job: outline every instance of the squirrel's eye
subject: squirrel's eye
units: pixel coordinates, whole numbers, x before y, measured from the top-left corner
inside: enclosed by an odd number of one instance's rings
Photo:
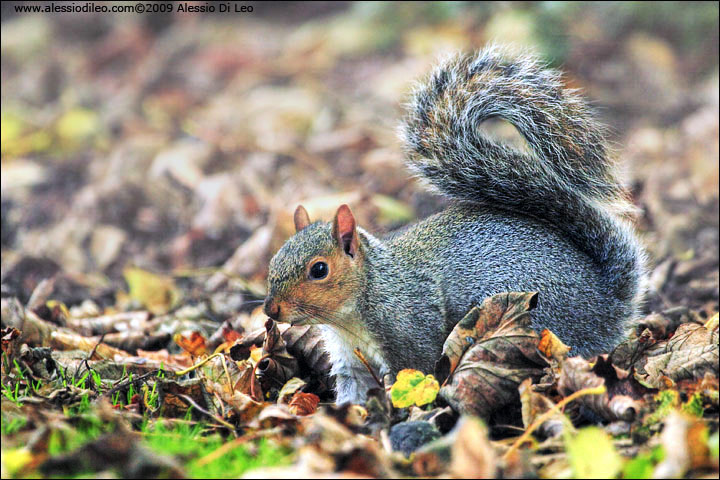
[[[317,261],[311,268],[309,274],[310,278],[315,280],[324,278],[328,275],[329,269],[327,263],[321,261]]]

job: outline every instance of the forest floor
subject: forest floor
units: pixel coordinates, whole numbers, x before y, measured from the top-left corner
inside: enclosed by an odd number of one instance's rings
[[[718,477],[718,12],[717,3],[612,6],[549,3],[516,5],[266,3],[250,15],[168,15],[16,14],[2,2],[2,477],[194,477],[415,476],[584,478]],[[387,232],[445,208],[447,202],[426,192],[405,170],[397,129],[409,90],[442,53],[478,48],[491,40],[530,46],[564,72],[566,82],[585,91],[605,125],[637,211],[631,215],[649,255],[649,288],[643,314],[624,344],[594,359],[577,358],[551,332],[535,333],[526,325],[535,299],[523,292],[491,297],[447,338],[456,353],[446,357],[447,369],[435,372],[408,371],[379,385],[365,405],[334,405],[328,358],[316,327],[289,327],[268,321],[261,308],[269,259],[293,232],[292,210],[302,202],[313,219],[329,220],[339,204],[349,203],[361,226],[373,232]],[[456,368],[474,361],[478,345],[496,356],[473,370]],[[522,141],[510,126],[499,123],[492,132],[511,141]],[[519,354],[509,359],[499,339],[510,336]],[[493,329],[506,321],[503,336]]]

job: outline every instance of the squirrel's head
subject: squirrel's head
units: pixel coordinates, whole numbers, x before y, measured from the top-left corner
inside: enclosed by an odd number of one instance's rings
[[[338,208],[332,223],[319,222],[311,223],[307,211],[299,205],[294,215],[296,233],[281,248],[272,259],[269,266],[268,283],[268,295],[265,300],[264,309],[266,314],[275,320],[298,325],[308,322],[321,323],[336,323],[342,320],[343,307],[356,298],[362,287],[363,248],[358,233],[355,219],[347,204]]]

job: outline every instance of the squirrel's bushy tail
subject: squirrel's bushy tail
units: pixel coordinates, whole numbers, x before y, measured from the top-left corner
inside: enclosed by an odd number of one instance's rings
[[[557,72],[543,68],[533,56],[509,57],[494,46],[477,54],[459,56],[443,63],[413,93],[403,133],[409,151],[408,166],[445,195],[465,201],[478,202],[530,215],[559,228],[583,251],[595,260],[621,300],[632,302],[638,298],[644,258],[631,227],[614,213],[626,201],[607,154],[602,128],[594,120],[591,110],[578,94],[564,87]],[[494,117],[505,120],[517,128],[530,147],[532,153],[524,153],[485,136],[478,127],[485,120]]]

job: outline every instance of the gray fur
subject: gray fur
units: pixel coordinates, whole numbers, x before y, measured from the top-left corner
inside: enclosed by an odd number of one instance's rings
[[[325,337],[338,381],[338,402],[361,402],[374,383],[352,352],[353,344],[368,352],[371,365],[381,374],[411,367],[431,373],[449,332],[471,307],[491,295],[508,291],[539,291],[539,303],[532,316],[535,329],[549,328],[579,354],[586,356],[608,351],[622,339],[627,323],[635,317],[642,292],[644,254],[630,225],[614,212],[626,204],[598,126],[583,99],[563,87],[556,72],[541,68],[532,57],[509,60],[494,47],[474,55],[456,57],[441,65],[414,93],[403,133],[409,153],[408,166],[441,193],[458,201],[450,208],[382,240],[358,228],[364,269],[355,297],[342,307],[343,328],[327,324]],[[316,223],[297,233],[270,262],[269,288],[273,295],[299,279],[307,259],[333,248],[329,224]],[[528,155],[484,137],[477,127],[489,117],[501,117],[517,127],[533,151]]]

